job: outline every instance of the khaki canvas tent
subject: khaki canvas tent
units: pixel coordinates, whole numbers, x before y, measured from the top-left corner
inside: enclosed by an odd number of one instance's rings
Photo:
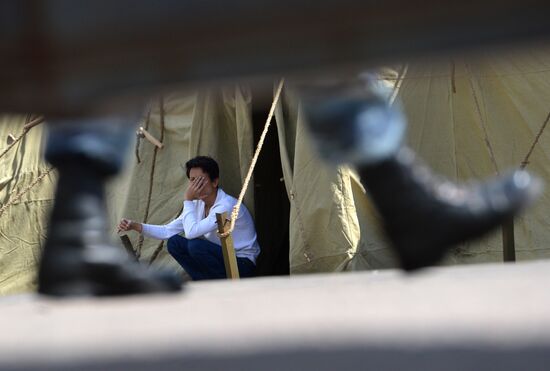
[[[550,128],[545,129],[550,113],[550,55],[547,50],[537,51],[532,50],[506,56],[480,55],[475,61],[463,58],[449,59],[436,63],[419,63],[408,67],[399,92],[399,97],[405,108],[410,124],[407,139],[410,144],[430,165],[436,172],[454,180],[480,179],[504,173],[511,168],[519,168],[525,160],[526,168],[543,179],[547,189],[531,210],[515,220],[515,241],[517,259],[550,258],[550,220],[548,187],[550,183]],[[482,241],[472,242],[458,248],[449,259],[450,263],[499,261],[502,257],[502,237],[500,233],[495,233]]]
[[[401,101],[409,119],[408,143],[439,173],[454,180],[487,177],[521,163],[550,111],[550,54],[541,52],[468,62],[461,59],[431,63],[412,64],[398,69],[399,73],[386,73],[382,78],[394,85],[397,101]],[[255,217],[263,250],[259,268],[268,274],[284,273],[284,265],[292,274],[299,273],[388,268],[395,266],[391,251],[382,238],[375,213],[355,173],[348,167],[331,167],[317,158],[305,126],[300,104],[284,92],[275,112],[275,125],[270,132],[255,172],[255,178],[246,195],[245,203]],[[201,153],[219,159],[221,170],[221,185],[229,194],[238,195],[252,157],[254,144],[267,116],[269,107],[256,102],[254,94],[247,87],[237,86],[167,96],[151,101],[140,125],[163,143],[162,150],[142,138],[129,154],[127,171],[109,185],[108,196],[109,212],[113,227],[121,216],[157,224],[168,222],[180,213],[187,180],[181,166],[190,158]],[[52,204],[55,175],[52,171],[0,215],[0,294],[29,291],[35,287],[36,267],[47,231],[46,215]],[[0,159],[0,201],[4,205],[49,168],[41,160],[43,126],[34,128],[13,148]],[[533,210],[516,221],[516,245],[519,259],[550,257],[548,217],[545,211],[550,201],[546,193]],[[496,232],[487,238],[458,247],[448,259],[447,263],[502,261],[501,233]],[[167,254],[163,243],[131,234],[131,239],[142,263],[180,268]],[[549,182],[549,133],[543,133],[529,160],[528,168]],[[0,121],[0,140],[19,133],[26,117],[5,117]]]
[[[16,144],[7,153],[9,136],[17,137],[22,132],[24,124],[31,119],[27,116],[2,116],[0,120],[0,145],[4,154],[0,159],[0,201],[2,205],[0,213],[0,294],[29,291],[35,288],[35,274],[46,234],[46,223],[52,203],[55,180],[55,173],[51,172],[27,192],[21,192],[48,171],[48,165],[43,162],[41,155],[43,148],[42,133],[43,129],[40,125],[32,129]],[[20,200],[14,203],[15,196],[21,193]]]

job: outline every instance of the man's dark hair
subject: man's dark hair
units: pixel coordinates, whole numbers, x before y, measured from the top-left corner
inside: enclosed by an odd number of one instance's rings
[[[198,156],[193,158],[186,162],[186,174],[189,179],[190,173],[191,168],[201,168],[204,173],[208,174],[211,181],[219,178],[219,167],[216,161],[210,157],[206,156]]]

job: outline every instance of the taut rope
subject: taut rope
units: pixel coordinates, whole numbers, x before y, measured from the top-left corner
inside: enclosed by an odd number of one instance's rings
[[[529,159],[533,151],[541,136],[547,125],[550,120],[550,113],[549,113],[540,129],[535,138],[529,150],[524,159],[521,163],[520,168],[523,169],[526,167],[529,162]]]
[[[0,209],[0,216],[2,216],[5,211],[16,202],[21,199],[21,197],[31,190],[31,189],[43,179],[53,170],[53,167],[49,167],[46,171],[36,178],[31,184],[26,187],[12,198],[12,196],[15,192],[15,188],[8,195],[9,199]],[[33,127],[38,125],[44,122],[44,117],[40,116],[24,124],[22,133],[18,136],[13,139],[12,143],[10,143],[6,149],[0,153],[0,159],[23,138]]]
[[[265,140],[277,104],[284,84],[284,79],[281,79],[277,89],[262,133],[258,142],[256,150],[253,157],[236,204],[235,205],[231,214],[230,227],[226,232],[219,234],[220,237],[226,237],[230,235],[234,229],[236,220],[243,200],[250,181],[252,177],[253,171]]]
[[[51,167],[50,167],[38,177],[29,185],[19,192],[15,197],[11,198],[11,195],[15,192],[13,191],[9,194],[10,198],[9,201],[0,208],[0,216],[12,205],[16,202],[24,195],[43,179],[55,168]]]
[[[0,159],[23,138],[28,132],[31,129],[35,126],[42,123],[44,121],[44,117],[39,117],[32,120],[24,125],[22,133],[18,136],[13,139],[12,143],[8,145],[8,146],[5,150],[0,153]]]

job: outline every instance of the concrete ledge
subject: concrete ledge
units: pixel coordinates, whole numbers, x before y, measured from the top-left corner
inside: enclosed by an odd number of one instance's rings
[[[489,369],[502,370],[547,370],[550,364],[550,261],[538,262],[434,268],[412,275],[394,271],[368,272],[251,279],[238,282],[216,281],[189,284],[182,294],[112,299],[54,300],[34,295],[5,297],[0,300],[0,326],[3,334],[0,338],[0,369],[57,369],[103,370],[107,369],[242,370],[377,370],[398,369],[439,370]]]

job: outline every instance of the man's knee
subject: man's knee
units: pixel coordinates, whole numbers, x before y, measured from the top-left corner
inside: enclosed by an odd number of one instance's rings
[[[178,235],[177,235],[170,237],[167,241],[167,251],[168,251],[170,255],[174,256],[175,255],[181,255],[182,253],[186,253],[185,239]]]

